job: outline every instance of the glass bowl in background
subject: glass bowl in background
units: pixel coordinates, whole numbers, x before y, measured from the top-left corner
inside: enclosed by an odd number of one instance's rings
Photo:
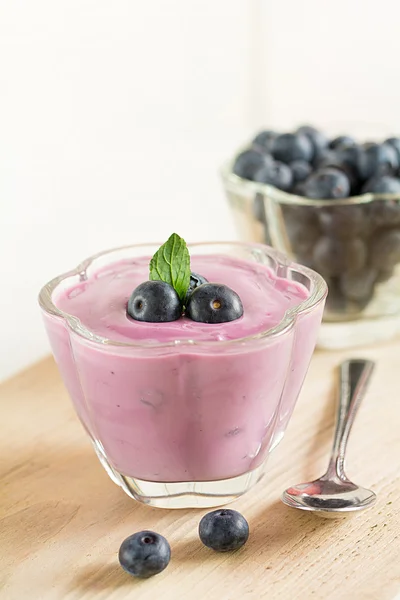
[[[317,346],[327,348],[341,348],[367,344],[392,337],[400,333],[400,194],[368,194],[337,200],[316,200],[289,194],[270,185],[258,183],[239,177],[232,172],[233,160],[222,168],[223,183],[240,238],[245,241],[266,243],[287,254],[290,258],[319,272],[327,282],[329,291]]]
[[[232,340],[199,341],[195,339],[179,339],[166,343],[142,340],[137,342],[123,343],[104,338],[86,328],[80,319],[57,308],[57,295],[85,282],[92,274],[115,268],[115,263],[134,264],[138,257],[152,256],[159,246],[142,245],[110,250],[87,259],[75,269],[52,280],[41,290],[39,300],[55,360],[78,415],[92,442],[99,459],[111,478],[132,498],[155,507],[178,508],[217,506],[233,500],[251,488],[263,475],[267,457],[282,438],[300,392],[314,348],[328,288],[321,276],[306,267],[297,265],[276,251],[263,245],[241,243],[193,244],[190,248],[192,259],[199,255],[226,256],[262,264],[276,275],[302,284],[309,290],[309,297],[285,313],[281,322],[271,329],[245,338]]]

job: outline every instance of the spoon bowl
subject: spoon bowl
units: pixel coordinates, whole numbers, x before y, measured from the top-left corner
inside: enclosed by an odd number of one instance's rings
[[[290,507],[308,511],[313,511],[322,516],[329,516],[333,517],[365,509],[373,505],[376,500],[375,492],[357,485],[348,479],[344,470],[345,452],[349,435],[356,413],[367,388],[374,366],[372,361],[357,359],[342,362],[340,370],[340,387],[336,429],[332,451],[327,472],[320,478],[310,482],[302,483],[287,489],[281,496],[282,502]]]
[[[321,478],[314,481],[300,484],[289,488],[282,494],[282,501],[290,507],[310,511],[345,513],[350,512],[358,511],[371,506],[375,503],[376,499],[375,493],[368,489],[356,485],[350,481],[334,480]]]

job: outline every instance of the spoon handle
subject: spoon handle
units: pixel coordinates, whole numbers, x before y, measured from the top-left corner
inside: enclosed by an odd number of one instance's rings
[[[337,420],[332,451],[329,465],[327,475],[331,476],[334,475],[338,477],[342,480],[347,480],[344,470],[345,453],[348,439],[357,411],[364,396],[375,365],[374,361],[359,359],[351,359],[343,362],[340,366],[339,391],[339,399],[337,411]]]

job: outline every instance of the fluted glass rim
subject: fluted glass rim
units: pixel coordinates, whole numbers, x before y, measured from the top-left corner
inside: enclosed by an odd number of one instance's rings
[[[193,346],[218,348],[240,344],[244,342],[271,339],[289,332],[294,326],[298,315],[315,310],[326,298],[328,290],[325,280],[316,272],[289,259],[285,254],[266,245],[257,243],[231,241],[215,242],[210,241],[188,244],[189,250],[208,246],[219,247],[231,247],[246,248],[265,253],[276,265],[275,274],[282,276],[290,270],[306,277],[311,281],[313,288],[308,298],[286,312],[284,316],[276,326],[249,336],[230,340],[198,340],[194,339],[176,340],[165,342],[134,342],[123,342],[100,336],[88,328],[75,316],[59,309],[52,300],[53,291],[67,278],[80,275],[88,269],[96,259],[117,252],[142,249],[154,246],[155,251],[162,244],[158,243],[135,244],[112,248],[95,254],[85,259],[74,268],[57,276],[44,285],[40,291],[38,301],[42,310],[49,315],[63,319],[72,331],[92,342],[109,346],[140,348],[156,348]]]

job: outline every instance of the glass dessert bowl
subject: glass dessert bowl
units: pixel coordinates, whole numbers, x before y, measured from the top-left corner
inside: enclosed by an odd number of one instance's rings
[[[321,276],[306,267],[297,265],[275,250],[259,244],[239,243],[189,245],[194,271],[213,281],[221,281],[233,287],[242,299],[245,314],[238,320],[217,325],[191,321],[185,316],[171,323],[152,323],[134,322],[126,314],[127,301],[134,288],[147,277],[149,258],[157,248],[149,245],[130,246],[101,253],[86,260],[75,269],[52,280],[41,290],[39,300],[55,360],[78,415],[102,464],[110,476],[129,496],[154,507],[176,508],[217,506],[233,500],[251,488],[262,476],[268,455],[282,438],[298,397],[314,349],[328,288]]]
[[[390,338],[400,332],[400,194],[365,193],[361,195],[333,200],[316,200],[280,190],[273,186],[244,179],[234,174],[232,170],[233,162],[229,162],[222,170],[223,183],[240,238],[245,241],[266,243],[287,254],[290,258],[319,272],[327,282],[329,291],[318,341],[319,347],[340,348],[366,344]]]

